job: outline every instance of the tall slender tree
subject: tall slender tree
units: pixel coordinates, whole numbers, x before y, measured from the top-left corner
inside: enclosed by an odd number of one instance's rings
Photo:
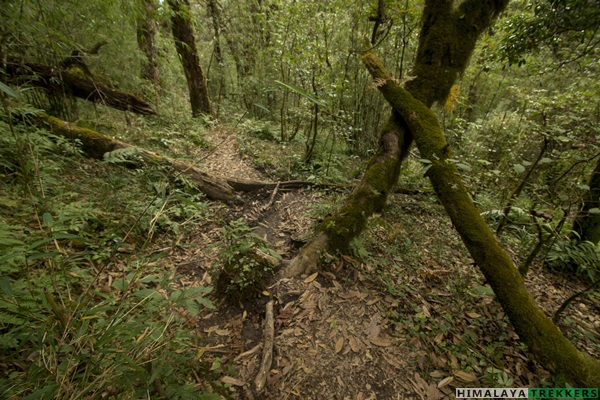
[[[213,24],[214,40],[214,52],[216,60],[220,65],[223,61],[223,58],[221,44],[221,13],[220,6],[217,0],[208,0],[207,5],[208,11],[212,20]]]
[[[208,115],[212,115],[212,110],[209,98],[207,84],[205,75],[201,65],[196,44],[189,4],[189,0],[168,0],[167,2],[172,11],[171,24],[176,48],[182,63],[188,86],[193,117],[197,117],[203,114]]]
[[[160,76],[158,66],[158,59],[155,41],[156,27],[157,23],[155,17],[157,8],[155,0],[141,0],[141,9],[137,21],[137,40],[139,48],[145,55],[147,62],[143,67],[142,72],[142,78],[151,81],[158,88],[160,84]]]

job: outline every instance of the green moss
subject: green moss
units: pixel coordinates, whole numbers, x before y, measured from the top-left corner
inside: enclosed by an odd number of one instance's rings
[[[327,236],[333,249],[344,251],[348,248],[350,241],[364,230],[368,219],[374,212],[382,209],[386,202],[387,197],[398,178],[401,164],[400,157],[400,145],[399,133],[394,124],[389,121],[384,128],[383,139],[378,150],[369,163],[362,181],[355,189],[346,202],[337,212],[325,218],[320,228]]]
[[[419,37],[419,45],[414,68],[410,75],[418,77],[407,83],[406,87],[415,97],[429,106],[436,102],[444,102],[457,78],[463,74],[480,35],[489,28],[497,15],[506,7],[508,0],[495,0],[493,1],[474,1],[462,2],[458,8],[454,8],[452,1],[444,1],[436,2],[434,6],[426,6],[423,15],[423,20]]]
[[[101,159],[105,153],[117,149],[118,143],[115,139],[111,137],[87,128],[82,128],[54,117],[43,114],[42,115],[43,120],[48,124],[51,131],[67,138],[75,140],[76,139],[82,141],[82,148],[85,153],[91,157]]]
[[[570,381],[589,387],[599,386],[600,380],[600,362],[579,352],[563,335],[537,304],[526,288],[523,279],[510,258],[497,241],[470,198],[463,184],[455,164],[447,161],[450,154],[444,135],[435,116],[430,109],[389,78],[376,56],[372,54],[363,60],[375,78],[385,80],[385,84],[379,87],[385,98],[404,119],[412,132],[422,157],[432,160],[432,166],[427,173],[435,190],[467,248],[497,296],[523,342],[528,345],[545,367],[568,377]]]

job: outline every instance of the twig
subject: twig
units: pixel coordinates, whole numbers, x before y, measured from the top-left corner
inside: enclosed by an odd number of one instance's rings
[[[600,279],[598,279],[585,289],[582,291],[575,293],[564,302],[555,313],[553,317],[553,323],[557,323],[559,317],[562,312],[566,309],[568,305],[578,297],[589,291],[600,284]]]
[[[519,184],[513,191],[510,195],[508,200],[504,208],[497,227],[496,231],[496,235],[500,235],[501,232],[507,223],[509,214],[513,206],[513,202],[518,198],[528,182],[529,178],[537,167],[547,149],[549,141],[547,137],[543,135],[543,143],[537,158],[531,165],[527,171]]]
[[[264,211],[266,210],[272,205],[277,194],[280,186],[280,182],[277,182],[277,184],[274,189],[270,199],[268,203],[264,206],[262,207],[262,211]]]
[[[161,399],[168,399],[167,393],[162,383],[158,377],[154,379],[154,387],[156,391],[159,395]]]
[[[251,349],[239,354],[239,355],[234,358],[234,361],[238,361],[241,359],[249,356],[252,355],[258,351],[262,348],[263,343],[259,343]]]
[[[264,322],[264,335],[262,360],[259,371],[255,379],[255,387],[257,393],[261,393],[264,389],[268,373],[270,369],[272,361],[274,338],[274,320],[273,309],[274,301],[270,300],[266,306],[266,314]]]

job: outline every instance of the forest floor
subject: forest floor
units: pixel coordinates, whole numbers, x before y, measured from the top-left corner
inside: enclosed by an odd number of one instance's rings
[[[252,302],[233,303],[223,296],[211,295],[218,309],[205,311],[195,322],[200,344],[200,361],[211,365],[212,372],[225,384],[232,399],[428,399],[453,398],[455,387],[543,387],[558,384],[531,357],[518,338],[481,274],[473,264],[447,216],[432,194],[413,195],[393,194],[383,215],[374,216],[353,254],[329,259],[316,275],[272,283],[286,286],[287,297],[275,299],[275,334],[274,355],[264,394],[254,392],[254,379],[261,361],[262,325],[270,288],[262,298]],[[208,221],[169,248],[166,262],[183,275],[182,285],[210,285],[217,263],[222,223],[242,218],[285,259],[290,259],[309,237],[316,223],[312,208],[341,195],[319,191],[299,190],[244,194],[244,205],[229,207],[215,202],[212,206],[220,221]],[[270,179],[255,168],[247,152],[243,152],[232,128],[216,127],[209,138],[216,150],[198,150],[197,159],[204,158],[200,167],[215,175],[264,180]],[[582,350],[600,357],[600,303],[591,296],[582,296],[567,309],[561,318],[560,327]],[[583,289],[584,285],[538,265],[533,265],[526,282],[541,306],[550,315],[572,294]]]

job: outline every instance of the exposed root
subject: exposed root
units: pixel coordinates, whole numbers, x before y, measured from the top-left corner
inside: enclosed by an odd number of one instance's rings
[[[274,337],[274,311],[273,313],[274,300],[270,300],[266,306],[266,314],[264,322],[264,327],[263,350],[262,359],[258,374],[255,379],[255,388],[257,393],[261,393],[264,389],[268,373],[271,367],[273,355]]]
[[[302,274],[307,274],[316,271],[320,257],[330,249],[330,243],[327,235],[323,232],[318,232],[308,244],[303,247],[300,251],[287,265],[281,273],[282,277],[289,278],[298,276]]]
[[[280,184],[280,182],[278,182],[273,192],[269,201],[266,205],[261,208],[261,211],[266,211],[274,202],[274,200],[279,190]]]
[[[250,356],[257,352],[262,348],[263,344],[264,343],[259,343],[251,349],[239,354],[239,355],[234,358],[235,363],[243,358]]]

